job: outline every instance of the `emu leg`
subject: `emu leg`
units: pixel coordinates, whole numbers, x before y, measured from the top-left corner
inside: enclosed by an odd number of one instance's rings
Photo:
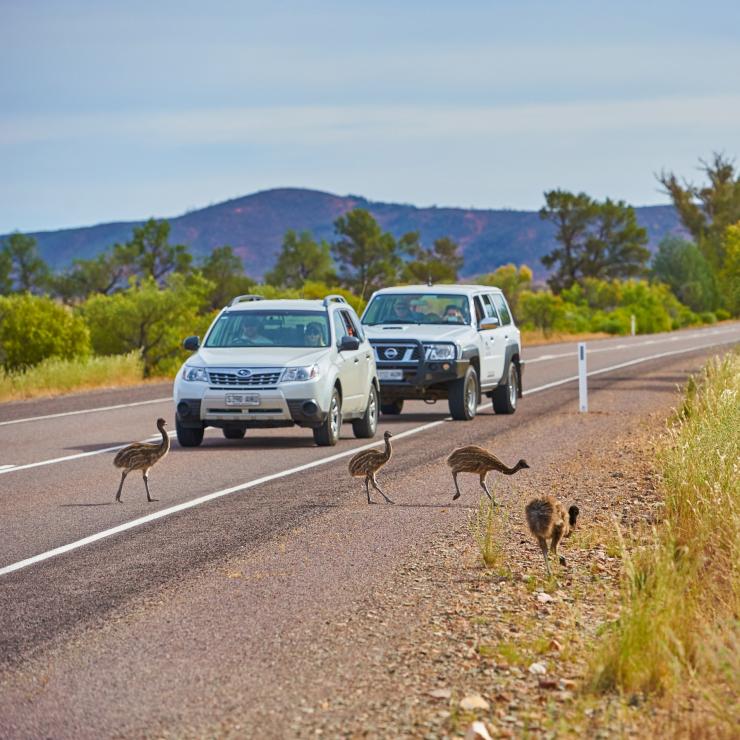
[[[149,502],[153,502],[157,499],[153,499],[150,495],[149,489],[148,486],[148,472],[144,471],[143,474],[143,478],[145,485],[147,496],[147,501]]]
[[[486,494],[493,505],[497,505],[490,492],[487,486],[486,481],[486,473],[480,475],[480,484]]]
[[[545,562],[546,570],[548,577],[551,577],[551,572],[549,564],[548,552],[548,548],[546,540],[544,538],[538,537],[538,542],[542,551]]]
[[[365,479],[366,492],[367,496],[367,500],[368,504],[372,504],[372,503],[369,492],[369,483],[370,477],[368,474]]]
[[[116,502],[121,502],[121,494],[124,481],[128,472],[129,471],[125,470],[122,473],[121,481],[115,498]]]
[[[564,532],[562,528],[557,528],[554,532],[552,536],[551,545],[551,552],[558,558],[560,565],[565,566],[566,564],[566,560],[564,556],[558,554],[558,547],[563,538]]]
[[[460,497],[461,493],[459,489],[457,478],[458,473],[453,471],[453,478],[456,490],[456,494],[453,496],[453,500],[455,500]]]
[[[393,504],[396,503],[386,496],[386,495],[379,486],[376,479],[374,473],[370,479],[372,483],[374,488],[381,494],[387,503]]]

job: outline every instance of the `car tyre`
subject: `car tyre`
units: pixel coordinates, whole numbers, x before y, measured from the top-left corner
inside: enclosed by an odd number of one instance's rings
[[[334,388],[332,395],[326,420],[318,427],[313,429],[313,434],[316,444],[320,446],[334,446],[339,441],[342,420],[341,415],[341,401],[338,390]]]
[[[479,394],[477,372],[473,366],[469,366],[463,378],[459,378],[450,384],[448,401],[450,413],[454,420],[471,420],[476,416]]]
[[[515,363],[511,362],[508,369],[506,383],[498,386],[493,393],[492,400],[493,410],[498,414],[511,414],[515,413],[517,406],[519,383],[519,378],[518,369]]]
[[[378,416],[378,395],[374,384],[371,384],[366,409],[362,417],[352,422],[353,432],[356,438],[371,438],[375,436],[377,428]]]
[[[227,439],[231,440],[244,439],[246,432],[246,427],[239,425],[237,426],[229,426],[222,429],[223,436]]]
[[[204,428],[202,424],[198,427],[195,428],[183,426],[176,418],[176,434],[180,447],[198,447],[202,442],[204,434]]]
[[[386,403],[382,403],[380,407],[381,411],[384,415],[400,415],[403,409],[404,403],[404,399],[400,399],[395,401]]]

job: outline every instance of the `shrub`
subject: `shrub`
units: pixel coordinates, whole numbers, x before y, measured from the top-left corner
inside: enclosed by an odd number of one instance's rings
[[[71,310],[47,297],[23,293],[9,296],[0,296],[0,362],[6,371],[16,371],[33,366],[50,357],[70,358],[87,356],[90,352],[90,336],[84,321],[73,314]]]

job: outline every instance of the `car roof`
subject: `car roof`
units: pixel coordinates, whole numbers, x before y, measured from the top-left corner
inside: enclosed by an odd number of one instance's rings
[[[378,290],[375,294],[411,294],[434,293],[443,295],[464,293],[469,294],[480,292],[502,292],[498,287],[469,284],[441,284],[439,285],[420,285],[398,286]]]
[[[335,307],[349,309],[353,310],[350,304],[344,302],[332,301],[328,305],[324,305],[324,301],[319,299],[314,300],[308,299],[263,299],[259,300],[252,300],[242,301],[224,308],[225,312],[265,311],[276,310],[293,310],[326,312],[328,308]]]

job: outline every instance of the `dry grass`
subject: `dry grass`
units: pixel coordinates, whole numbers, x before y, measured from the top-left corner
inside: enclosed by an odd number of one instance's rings
[[[506,561],[505,553],[506,533],[509,529],[508,522],[508,516],[504,510],[492,504],[487,497],[481,496],[477,510],[470,516],[470,529],[479,550],[484,566],[504,578],[510,574]]]
[[[659,458],[665,502],[665,521],[648,540],[624,542],[624,570],[621,617],[603,642],[593,665],[592,686],[599,691],[613,690],[669,696],[676,691],[689,692],[701,701],[701,711],[718,735],[740,725],[740,625],[737,620],[740,613],[740,353],[711,361],[699,376],[689,383],[683,404],[669,428]]]
[[[0,370],[0,402],[27,399],[46,396],[53,396],[76,391],[105,387],[120,387],[143,383],[143,368],[137,352],[124,355],[104,357],[99,356],[83,359],[66,360],[55,358],[48,359],[24,372],[14,373],[6,373]]]

